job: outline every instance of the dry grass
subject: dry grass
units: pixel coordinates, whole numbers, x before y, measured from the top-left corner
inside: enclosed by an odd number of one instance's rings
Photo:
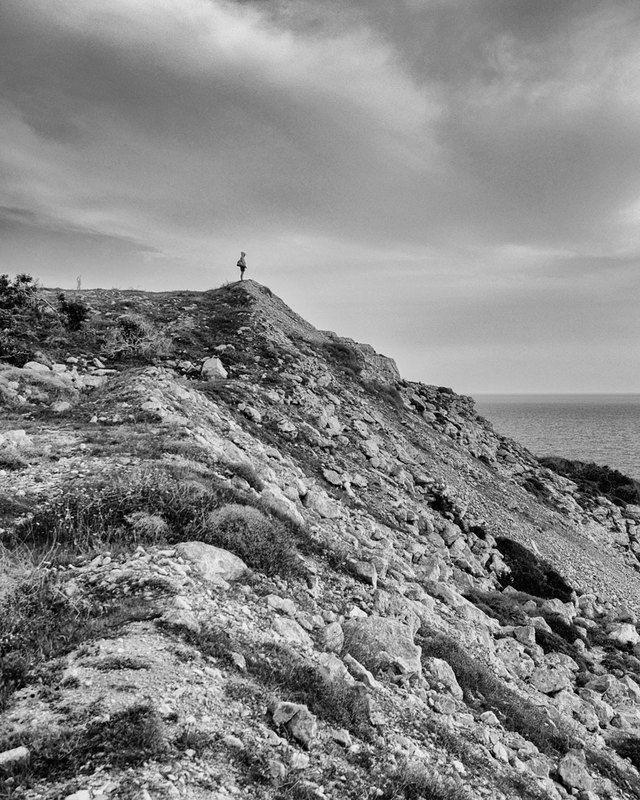
[[[423,628],[420,632],[424,657],[435,656],[448,662],[453,670],[457,680],[464,693],[464,700],[470,707],[482,711],[491,710],[498,716],[505,728],[519,733],[526,739],[534,743],[540,751],[554,757],[564,754],[573,746],[572,737],[552,723],[545,711],[514,692],[492,674],[489,668],[473,657],[457,643],[442,634],[431,632]]]
[[[148,618],[153,615],[153,607],[147,603],[143,605],[134,597],[106,600],[90,595],[75,600],[65,592],[66,581],[63,574],[53,569],[45,560],[35,561],[29,551],[10,552],[3,548],[0,552],[0,709],[4,707],[14,691],[27,684],[38,667],[68,652],[79,644],[104,635],[130,621]],[[59,676],[56,664],[48,678],[53,685]]]

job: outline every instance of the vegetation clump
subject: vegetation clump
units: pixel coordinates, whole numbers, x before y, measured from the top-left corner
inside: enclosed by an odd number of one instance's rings
[[[5,545],[11,547],[26,546],[40,550],[56,547],[75,552],[91,552],[104,547],[167,543],[172,544],[182,541],[197,540],[227,549],[239,556],[252,568],[270,575],[292,575],[298,570],[297,543],[304,541],[304,531],[276,509],[258,508],[248,504],[246,495],[221,481],[195,474],[179,475],[169,469],[148,467],[123,474],[109,474],[83,485],[77,483],[18,524],[13,531],[2,536]]]
[[[0,275],[0,358],[19,366],[28,361],[38,348],[51,346],[55,350],[56,343],[70,333],[79,331],[89,316],[89,307],[80,299],[67,299],[63,292],[57,295],[57,306],[43,296],[36,281],[29,274],[21,273],[12,279],[6,274]]]
[[[627,504],[640,504],[640,482],[614,469],[589,462],[576,461],[554,456],[539,458],[540,463],[558,474],[575,482],[583,500],[592,502],[599,496],[603,496],[620,506]]]
[[[171,351],[171,344],[169,339],[155,326],[153,322],[141,314],[129,313],[121,316],[117,319],[116,325],[108,329],[102,352],[109,358],[139,358],[152,363],[156,358],[168,356]]]
[[[573,743],[571,737],[556,726],[549,718],[546,712],[510,689],[501,681],[493,675],[489,668],[473,657],[456,642],[443,635],[423,628],[420,632],[424,658],[431,657],[441,658],[449,663],[464,694],[464,700],[470,707],[482,712],[489,710],[495,713],[507,729],[519,733],[538,747],[540,751],[555,757],[568,751]]]
[[[501,579],[502,586],[508,586],[539,598],[557,598],[564,602],[571,601],[573,589],[550,564],[519,543],[506,537],[498,537],[497,546],[505,562],[510,569],[510,573],[504,575]]]
[[[90,594],[76,600],[65,591],[66,583],[64,574],[44,564],[33,564],[20,555],[2,551],[0,562],[0,573],[3,577],[0,593],[0,709],[4,708],[12,693],[26,684],[40,664],[57,658],[72,650],[75,646],[101,636],[107,631],[134,619],[146,619],[153,615],[153,606],[141,604],[136,597],[102,599]]]
[[[329,361],[344,371],[352,377],[357,377],[362,373],[364,361],[361,355],[352,347],[340,341],[332,341],[323,344],[323,349],[326,356]]]

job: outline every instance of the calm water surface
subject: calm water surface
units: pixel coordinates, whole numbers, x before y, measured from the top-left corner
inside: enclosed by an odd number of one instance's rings
[[[476,407],[479,413],[490,421],[496,431],[517,440],[537,455],[555,455],[609,466],[640,480],[640,394],[627,395],[475,395]]]

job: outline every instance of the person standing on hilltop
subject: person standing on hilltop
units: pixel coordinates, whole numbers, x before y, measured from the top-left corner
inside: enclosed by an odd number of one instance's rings
[[[242,282],[244,275],[245,270],[247,266],[245,260],[246,253],[241,251],[241,256],[236,265],[240,268],[240,279]]]

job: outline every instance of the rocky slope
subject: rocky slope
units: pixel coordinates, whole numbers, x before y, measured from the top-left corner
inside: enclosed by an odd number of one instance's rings
[[[28,361],[0,364],[0,521],[3,549],[0,564],[0,796],[19,798],[453,798],[639,798],[640,638],[638,634],[640,507],[615,505],[603,496],[587,502],[574,483],[543,467],[526,449],[496,433],[475,411],[473,401],[446,388],[403,381],[393,361],[360,344],[313,328],[264,287],[249,281],[205,293],[82,292],[92,312],[81,330],[34,338]]]

